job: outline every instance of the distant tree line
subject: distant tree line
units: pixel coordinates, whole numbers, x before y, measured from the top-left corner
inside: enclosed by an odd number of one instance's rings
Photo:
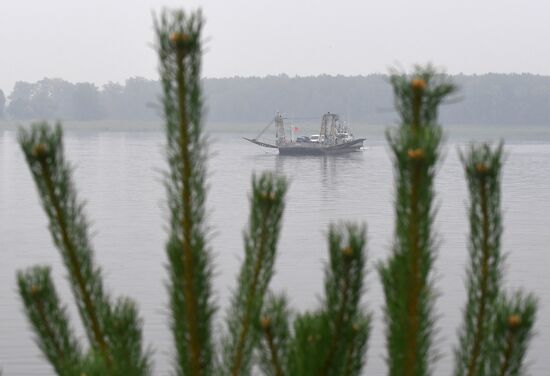
[[[155,102],[160,87],[158,82],[141,78],[129,78],[124,85],[109,82],[100,89],[95,85],[90,83],[71,83],[65,80],[45,78],[37,82],[31,83],[20,81],[15,84],[12,92],[8,97],[5,113],[6,117],[18,120],[42,119],[91,120],[124,119],[133,120],[140,119],[144,120],[157,118],[155,111],[150,104]],[[0,110],[2,100],[0,94]]]
[[[291,77],[284,75],[263,77],[203,79],[204,90],[208,104],[208,120],[215,122],[247,122],[268,121],[277,110],[293,117],[316,117],[328,111],[339,113],[354,122],[381,123],[393,123],[398,116],[388,105],[392,99],[391,87],[386,75],[374,74],[366,76],[339,76]],[[61,79],[44,79],[34,83],[18,81],[7,98],[0,89],[0,117],[17,120],[44,119],[89,120],[160,120],[158,101],[161,86],[158,81],[137,77],[128,79],[124,84],[108,83],[100,88],[90,83],[71,83]],[[460,87],[463,99],[452,106],[442,106],[441,111],[442,122],[458,124],[550,124],[550,77],[528,74],[485,74],[481,75],[456,75],[451,77]]]

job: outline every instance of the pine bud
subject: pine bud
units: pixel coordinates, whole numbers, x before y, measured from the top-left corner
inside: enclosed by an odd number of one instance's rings
[[[521,324],[521,318],[519,315],[515,314],[508,316],[508,325],[509,329],[513,330],[518,328]]]
[[[263,201],[268,202],[270,203],[275,201],[275,193],[273,192],[267,192],[267,191],[261,193],[261,197]]]
[[[40,159],[44,159],[48,153],[48,149],[46,145],[42,143],[38,143],[33,146],[31,150],[31,155],[36,158]]]
[[[475,167],[477,173],[481,175],[482,175],[486,174],[489,170],[488,166],[486,164],[482,163],[477,163]]]
[[[175,32],[170,35],[170,40],[178,50],[188,51],[190,49],[191,45],[191,38],[188,34],[177,32]]]
[[[31,294],[31,295],[35,296],[40,292],[40,288],[36,285],[32,285],[30,290]]]
[[[271,322],[270,318],[268,317],[262,317],[260,321],[261,326],[264,330],[268,330],[270,328]]]
[[[411,80],[411,86],[414,91],[420,91],[424,90],[427,86],[427,84],[425,80],[421,78],[415,78]]]
[[[349,257],[353,254],[353,250],[350,246],[346,247],[342,249],[341,248],[341,252],[344,256]]]
[[[409,159],[414,160],[420,160],[424,159],[425,155],[425,153],[423,149],[422,148],[418,148],[416,149],[409,149],[407,153]]]

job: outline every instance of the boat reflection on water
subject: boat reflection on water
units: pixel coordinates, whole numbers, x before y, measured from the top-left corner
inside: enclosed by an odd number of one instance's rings
[[[312,190],[320,189],[321,191],[342,190],[342,181],[348,181],[355,176],[360,175],[363,170],[365,162],[365,154],[362,152],[320,156],[303,156],[272,154],[274,158],[274,169],[276,174],[288,177],[291,183],[296,180],[310,182]]]

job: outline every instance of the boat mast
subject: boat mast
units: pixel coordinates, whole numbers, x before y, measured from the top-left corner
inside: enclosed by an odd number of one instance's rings
[[[331,112],[328,113],[323,115],[322,119],[320,132],[319,135],[319,141],[320,143],[322,139],[324,143],[327,139],[327,129],[330,113]]]
[[[275,118],[276,134],[276,143],[277,145],[281,145],[286,143],[286,137],[284,127],[284,123],[282,115],[278,112]]]

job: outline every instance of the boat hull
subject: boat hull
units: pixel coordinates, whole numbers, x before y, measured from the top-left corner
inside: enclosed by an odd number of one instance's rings
[[[359,151],[362,147],[365,139],[359,139],[337,145],[331,145],[331,146],[319,144],[292,144],[278,147],[279,154],[284,155],[326,155],[341,154]]]

